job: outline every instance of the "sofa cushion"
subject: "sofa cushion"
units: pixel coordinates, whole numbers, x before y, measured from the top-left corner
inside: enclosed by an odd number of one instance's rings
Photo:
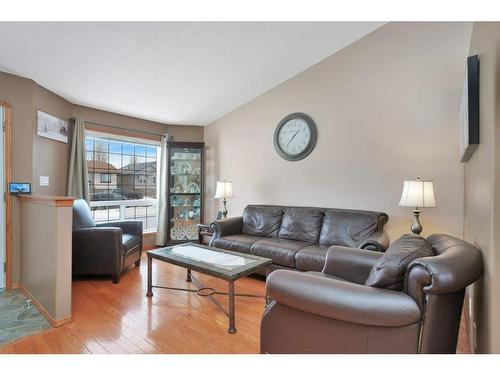
[[[295,258],[296,268],[303,271],[319,271],[323,270],[324,265],[327,251],[329,247],[324,245],[312,245],[301,249],[296,253]]]
[[[211,245],[212,246],[223,249],[245,253],[250,253],[250,248],[256,241],[260,239],[259,237],[252,236],[244,234],[239,234],[237,235],[230,235],[221,237],[214,240]]]
[[[392,243],[384,254],[374,265],[365,283],[365,285],[394,290],[403,290],[404,284],[404,277],[408,266],[413,260],[424,257],[433,256],[434,252],[431,246],[423,237],[412,234],[406,234],[396,241]]]
[[[324,218],[319,239],[319,244],[329,246],[336,245],[352,247],[357,247],[366,238],[376,231],[388,221],[388,216],[384,213],[367,211],[353,210],[328,209],[324,211]]]
[[[140,249],[141,236],[137,235],[123,234],[122,237],[122,249],[124,256],[125,257],[132,253],[132,252],[137,251]]]
[[[276,238],[281,222],[283,213],[283,209],[275,207],[265,207],[247,206],[243,213],[243,225],[242,232],[249,235],[263,237],[272,237]]]
[[[284,239],[300,241],[312,243],[317,243],[324,215],[323,210],[315,208],[286,208],[282,220],[280,229],[277,237]]]
[[[251,246],[250,253],[254,255],[260,256],[272,259],[273,263],[279,265],[287,267],[295,268],[295,254],[301,249],[310,245],[309,243],[300,241],[289,240],[277,238],[270,238],[266,239],[260,239]]]

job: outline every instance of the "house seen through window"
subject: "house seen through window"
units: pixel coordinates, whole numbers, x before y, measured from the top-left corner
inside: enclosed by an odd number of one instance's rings
[[[143,220],[143,227],[145,232],[156,230],[157,198],[157,163],[159,148],[157,143],[136,138],[123,137],[88,131],[86,135],[86,149],[87,155],[91,208],[95,222],[103,222],[119,220]]]

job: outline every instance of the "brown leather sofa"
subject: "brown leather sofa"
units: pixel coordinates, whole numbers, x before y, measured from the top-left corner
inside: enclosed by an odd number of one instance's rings
[[[389,238],[383,228],[389,219],[385,213],[368,211],[324,208],[250,205],[245,208],[243,216],[213,222],[210,226],[214,233],[210,245],[219,248],[271,258],[273,262],[273,268],[298,269],[304,271],[320,271],[323,267],[328,248],[333,245],[338,245],[378,251],[384,251],[389,243]]]
[[[272,301],[265,310],[261,324],[261,353],[455,353],[465,288],[481,276],[483,267],[480,251],[465,241],[443,234],[429,236],[426,241],[434,255],[414,259],[400,274],[402,290],[396,290],[365,285],[373,272],[379,271],[380,262],[391,250],[392,246],[384,253],[362,251],[343,247],[331,247],[322,272],[307,272],[303,273],[279,270],[271,273],[267,281],[267,291]],[[411,245],[402,250],[414,252]]]
[[[111,275],[113,283],[119,283],[122,271],[133,263],[139,267],[143,246],[142,234],[143,230],[143,221],[129,221],[109,222],[97,225],[94,221],[89,206],[83,198],[74,201],[73,210],[72,266],[73,276],[80,275]]]

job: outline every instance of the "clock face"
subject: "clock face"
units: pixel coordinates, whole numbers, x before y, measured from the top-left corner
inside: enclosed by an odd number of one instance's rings
[[[286,153],[290,155],[297,155],[303,151],[307,146],[311,138],[311,132],[307,123],[304,119],[300,118],[296,118],[290,120],[283,124],[279,131],[278,138],[279,145],[281,149]]]
[[[316,141],[316,128],[311,118],[304,114],[297,114],[299,113],[289,115],[282,120],[276,129],[274,143],[278,154],[287,160],[300,160],[307,156],[313,149]]]

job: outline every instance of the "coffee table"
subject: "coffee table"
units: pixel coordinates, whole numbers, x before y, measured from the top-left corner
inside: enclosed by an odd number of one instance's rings
[[[267,304],[267,296],[261,296],[250,294],[235,294],[234,286],[235,280],[266,268],[266,275],[269,275],[272,259],[246,254],[239,253],[193,243],[178,245],[147,251],[148,278],[147,297],[153,297],[152,289],[157,288],[197,293],[197,295],[207,297],[221,309],[229,319],[228,333],[236,333],[235,318],[235,296],[266,298]],[[186,281],[195,283],[198,288],[194,289],[152,285],[152,263],[153,259],[173,264],[187,269]],[[211,276],[228,281],[228,292],[221,292],[214,289],[202,286],[190,272],[195,271]],[[215,299],[212,295],[228,295],[229,301],[229,312]]]

